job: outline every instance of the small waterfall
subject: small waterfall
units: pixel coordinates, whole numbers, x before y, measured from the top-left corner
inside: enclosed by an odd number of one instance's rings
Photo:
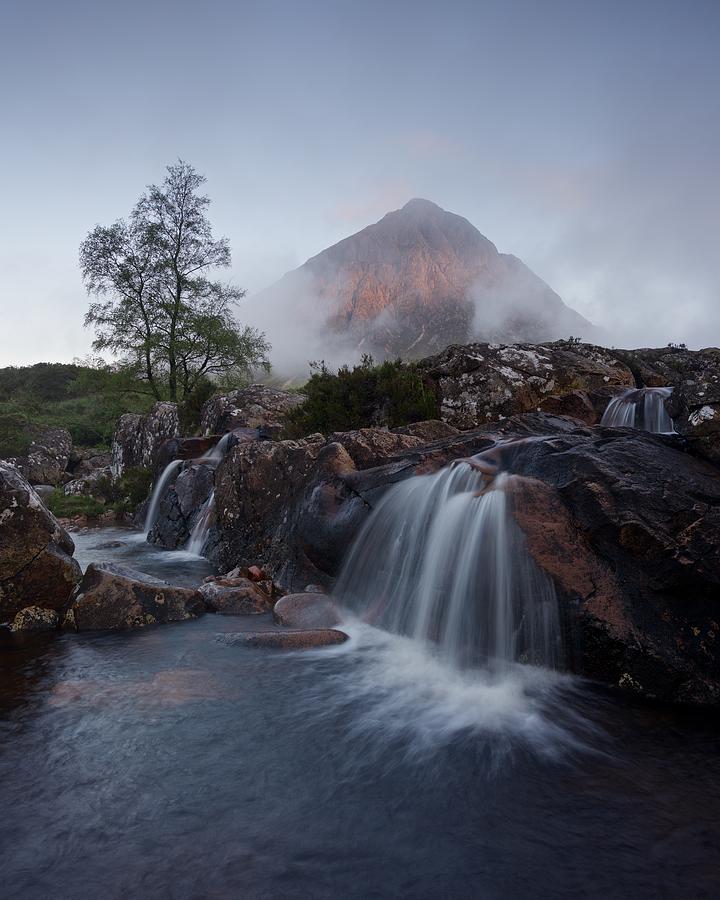
[[[174,460],[168,464],[154,486],[145,520],[144,533],[145,540],[147,539],[157,518],[160,501],[169,483],[182,464],[182,460]]]
[[[208,533],[214,521],[215,507],[215,491],[213,490],[205,502],[185,548],[190,553],[197,555],[201,555],[203,548],[208,536]]]
[[[655,433],[674,433],[674,424],[665,407],[665,401],[672,393],[673,387],[630,389],[619,396],[610,400],[601,420],[601,425],[613,427],[630,427]]]
[[[214,468],[220,463],[226,454],[229,441],[233,436],[232,432],[228,432],[205,454],[196,461],[199,463],[210,465]]]
[[[560,630],[557,604],[553,583],[537,568],[527,552],[524,537],[508,509],[510,477],[500,473],[487,488],[482,472],[492,478],[491,469],[478,457],[480,472],[463,462],[432,475],[413,477],[389,489],[364,525],[343,567],[335,592],[339,601],[371,624],[433,644],[447,661],[461,667],[485,664],[493,674],[502,674],[518,661],[555,668],[560,662]]]

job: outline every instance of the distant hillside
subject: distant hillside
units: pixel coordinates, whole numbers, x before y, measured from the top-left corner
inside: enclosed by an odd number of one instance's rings
[[[116,420],[124,412],[145,412],[151,404],[150,398],[126,389],[109,370],[71,364],[39,363],[31,366],[0,368],[0,457],[23,455],[30,441],[28,425],[49,425],[67,428],[77,446],[100,447],[109,445]]]
[[[516,257],[502,253],[468,221],[426,200],[416,199],[354,235],[320,253],[251,300],[247,307],[252,319],[265,328],[275,345],[283,329],[294,328],[296,340],[302,340],[310,329],[320,349],[334,345],[380,356],[419,357],[442,349],[449,344],[478,340],[509,342],[537,342],[574,335],[590,340],[595,330],[587,320],[566,305],[556,293]]]

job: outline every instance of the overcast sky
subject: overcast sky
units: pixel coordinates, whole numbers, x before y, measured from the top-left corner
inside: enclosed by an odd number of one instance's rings
[[[0,365],[71,359],[89,353],[91,336],[81,325],[87,302],[77,266],[78,245],[90,228],[127,214],[147,183],[162,181],[165,166],[180,156],[206,175],[215,233],[229,237],[234,254],[233,280],[253,293],[309,257],[418,195],[467,217],[503,251],[517,254],[581,313],[609,330],[616,345],[651,345],[683,340],[692,346],[720,345],[720,2],[650,0],[501,0],[494,2],[376,0],[210,1],[0,0],[0,308]]]

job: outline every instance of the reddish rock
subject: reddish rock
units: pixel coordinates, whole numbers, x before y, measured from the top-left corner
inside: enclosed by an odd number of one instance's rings
[[[273,616],[276,622],[287,627],[306,629],[323,629],[332,627],[340,622],[341,618],[333,601],[326,595],[319,593],[298,593],[286,595],[276,602],[273,611]]]
[[[239,645],[257,648],[299,650],[344,643],[348,639],[348,635],[338,629],[326,629],[291,631],[245,632],[220,635],[218,639],[230,645]]]
[[[256,582],[263,581],[266,577],[264,571],[257,566],[253,565],[248,568],[248,576],[251,580]]]
[[[198,589],[203,597],[208,610],[221,615],[250,615],[266,613],[272,609],[272,597],[264,591],[256,584],[245,578],[219,579],[213,582],[206,582]]]

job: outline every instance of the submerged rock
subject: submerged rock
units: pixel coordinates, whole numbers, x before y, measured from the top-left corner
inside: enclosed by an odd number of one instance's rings
[[[66,604],[81,576],[80,566],[72,557],[75,545],[69,535],[44,505],[34,490],[18,470],[9,464],[0,462],[0,619],[12,618],[25,607],[36,606],[60,611]]]
[[[282,649],[292,650],[311,649],[316,647],[341,644],[348,640],[348,635],[341,631],[334,629],[325,628],[316,630],[290,631],[244,632],[218,635],[218,640],[229,645],[240,645],[255,648]]]
[[[203,597],[208,610],[221,615],[250,615],[268,613],[272,607],[272,597],[258,585],[246,578],[239,577],[232,579],[219,579],[202,584],[199,589]]]
[[[320,629],[331,628],[340,622],[341,618],[335,605],[331,598],[326,595],[315,592],[299,593],[286,595],[276,602],[273,611],[273,617],[277,623],[291,628],[310,629]]]
[[[115,564],[103,563],[89,565],[74,595],[65,620],[65,626],[79,631],[134,628],[152,624],[181,621],[197,617],[205,611],[203,597],[197,589],[174,586],[132,568]]]

